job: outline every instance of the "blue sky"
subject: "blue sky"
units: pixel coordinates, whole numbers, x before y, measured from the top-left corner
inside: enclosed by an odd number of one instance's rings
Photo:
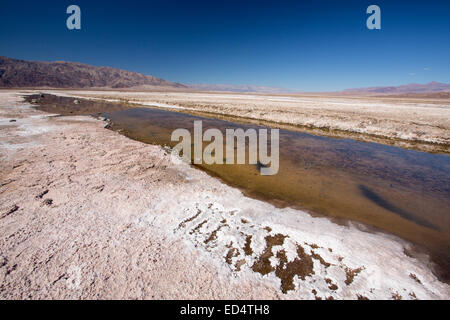
[[[232,0],[188,1],[113,1],[99,0],[81,1],[77,0],[39,1],[2,0],[0,19],[0,55],[27,60],[52,61],[56,60],[77,61],[99,66],[105,65],[149,74],[169,80],[185,83],[217,83],[267,85],[307,91],[327,91],[358,87],[430,82],[435,81],[450,83],[450,1],[341,0],[331,1],[236,1]],[[66,8],[72,4],[80,5],[82,15],[82,30],[72,32],[66,28]],[[381,30],[367,30],[366,25],[366,7],[376,3],[381,9]]]

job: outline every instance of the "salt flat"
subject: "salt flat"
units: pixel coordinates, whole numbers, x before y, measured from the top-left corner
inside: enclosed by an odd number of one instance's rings
[[[337,225],[324,218],[315,218],[302,211],[290,209],[278,209],[269,204],[243,196],[241,192],[182,162],[174,163],[163,148],[131,140],[115,132],[104,129],[104,122],[85,116],[57,117],[37,111],[22,101],[20,91],[0,91],[0,295],[2,299],[37,298],[218,299],[381,299],[449,299],[450,287],[436,278],[430,270],[425,257],[412,258],[409,243],[387,235],[366,232],[352,226]],[[177,104],[173,100],[158,103]]]
[[[151,105],[159,107],[175,108],[251,119],[268,121],[281,124],[321,129],[325,134],[339,136],[357,135],[352,137],[363,140],[379,142],[404,146],[426,151],[449,152],[450,138],[450,99],[412,98],[364,97],[293,95],[245,94],[229,93],[197,92],[154,92],[57,90],[48,92],[53,94],[96,98],[136,103],[145,106]]]

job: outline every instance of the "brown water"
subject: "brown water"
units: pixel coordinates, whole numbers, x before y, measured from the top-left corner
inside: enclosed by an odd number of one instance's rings
[[[349,139],[328,138],[295,131],[280,130],[280,165],[278,174],[273,176],[261,176],[257,165],[198,165],[203,169],[227,183],[240,188],[247,195],[268,201],[280,206],[289,206],[302,209],[311,213],[347,221],[351,220],[360,222],[402,237],[429,250],[441,267],[441,273],[449,273],[450,233],[450,156],[414,151],[373,143],[361,142]],[[191,131],[193,138],[193,124],[195,120],[203,120],[203,130],[210,128],[218,128],[224,133],[227,128],[259,129],[264,127],[201,117],[188,114],[148,108],[139,108],[103,114],[113,121],[113,129],[121,129],[125,135],[146,143],[173,146],[179,142],[170,142],[171,132],[178,128],[185,128]]]

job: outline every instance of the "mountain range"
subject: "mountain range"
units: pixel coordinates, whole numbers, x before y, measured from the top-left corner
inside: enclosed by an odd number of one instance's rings
[[[418,93],[422,94],[425,93],[450,92],[450,84],[441,83],[434,81],[426,84],[416,84],[416,83],[404,85],[396,86],[385,86],[375,87],[359,88],[343,90],[342,93],[353,94],[387,94],[391,95],[393,94],[397,95],[404,94],[413,94]]]
[[[67,62],[63,61],[49,62],[27,61],[4,57],[0,57],[0,88],[38,88],[42,87],[57,88],[94,88],[117,89],[156,90],[176,90],[209,91],[267,93],[296,93],[296,91],[277,87],[246,85],[216,84],[183,84],[166,80],[143,74],[110,67],[98,67],[76,62]],[[391,86],[348,89],[334,93],[345,95],[392,95],[445,93],[447,95],[450,90],[450,84],[440,83],[434,81],[426,84],[411,84],[396,86]]]
[[[54,62],[41,62],[18,60],[5,57],[0,57],[0,87],[42,87],[65,88],[128,88],[142,86],[150,86],[176,88],[186,88],[183,84],[168,81],[151,76],[109,67],[97,67],[81,63],[60,61]]]

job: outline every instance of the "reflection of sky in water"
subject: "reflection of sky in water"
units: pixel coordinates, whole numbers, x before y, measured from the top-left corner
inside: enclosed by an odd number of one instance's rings
[[[418,189],[424,192],[440,192],[450,197],[450,157],[446,155],[414,151],[375,143],[362,142],[350,139],[341,139],[318,136],[300,132],[280,130],[280,162],[288,160],[299,165],[305,165],[317,168],[326,167],[355,173],[360,172],[366,175],[388,180],[392,183]],[[210,128],[218,128],[224,132],[224,128],[266,128],[253,125],[247,125],[220,120],[200,117],[187,114],[155,109],[138,108],[119,112],[108,116],[117,124],[126,124],[126,130],[137,130],[139,135],[159,135],[159,139],[167,140],[162,143],[170,144],[170,133],[177,128],[185,128],[192,131],[194,120],[203,120],[203,130]]]
[[[315,214],[359,221],[397,235],[418,244],[425,245],[445,266],[450,243],[450,157],[446,155],[425,153],[380,144],[363,142],[350,139],[331,138],[294,131],[280,130],[280,169],[276,176],[261,176],[259,173],[260,165],[201,165],[201,167],[231,185],[239,188],[247,195],[271,202],[277,205],[297,207]],[[203,120],[202,127],[203,131],[209,128],[217,128],[224,132],[228,128],[266,128],[255,125],[243,124],[157,109],[137,108],[105,115],[113,121],[115,129],[123,129],[125,134],[133,138],[149,143],[173,146],[179,142],[170,142],[171,133],[177,128],[185,128],[193,132],[194,120]]]

